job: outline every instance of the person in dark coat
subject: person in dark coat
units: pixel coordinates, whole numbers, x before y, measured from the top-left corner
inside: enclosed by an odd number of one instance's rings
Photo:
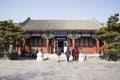
[[[59,47],[56,49],[56,53],[58,57],[58,62],[60,62],[60,61],[61,49]]]
[[[75,55],[74,51],[75,49],[73,47],[72,52],[73,61],[75,61]]]
[[[65,53],[67,58],[67,62],[69,62],[69,58],[71,54],[71,53],[69,49],[70,48],[67,48],[66,53]]]

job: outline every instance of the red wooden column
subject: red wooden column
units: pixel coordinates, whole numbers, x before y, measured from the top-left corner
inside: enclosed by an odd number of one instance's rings
[[[75,48],[75,38],[73,36],[72,41],[72,47]]]
[[[28,41],[26,40],[24,40],[23,45],[26,51],[29,52],[29,50]]]
[[[98,47],[99,49],[99,40],[96,40],[96,51],[97,55],[99,52]]]
[[[46,52],[49,53],[49,38],[47,36],[46,41]]]

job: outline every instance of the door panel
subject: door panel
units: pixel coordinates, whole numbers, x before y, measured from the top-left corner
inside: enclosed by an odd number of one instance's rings
[[[54,41],[54,54],[56,49],[57,49],[58,45],[58,41]]]
[[[68,45],[67,41],[64,41],[64,54],[66,52]]]

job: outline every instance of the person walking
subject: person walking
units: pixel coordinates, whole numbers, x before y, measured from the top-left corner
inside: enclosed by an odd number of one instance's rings
[[[35,49],[33,49],[32,52],[32,56],[35,60],[36,58],[36,56],[37,54]]]
[[[79,53],[78,49],[76,49],[74,50],[75,60],[78,61],[79,57]]]
[[[59,47],[56,49],[56,53],[58,57],[58,62],[60,62],[60,61],[61,49]]]
[[[75,60],[75,55],[74,51],[75,49],[73,47],[72,52],[72,58],[74,62]]]
[[[70,50],[69,49],[68,47],[65,53],[67,58],[67,62],[69,62],[69,58],[71,54]]]

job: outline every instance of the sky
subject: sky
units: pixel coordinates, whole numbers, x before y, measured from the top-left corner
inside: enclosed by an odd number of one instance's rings
[[[0,0],[0,21],[7,20],[11,19],[14,22],[18,22],[16,23],[22,22],[29,17],[34,20],[92,20],[94,18],[98,20],[98,21],[102,23],[106,23],[107,20],[109,16],[116,14],[114,13],[119,13],[120,15],[120,0]]]

